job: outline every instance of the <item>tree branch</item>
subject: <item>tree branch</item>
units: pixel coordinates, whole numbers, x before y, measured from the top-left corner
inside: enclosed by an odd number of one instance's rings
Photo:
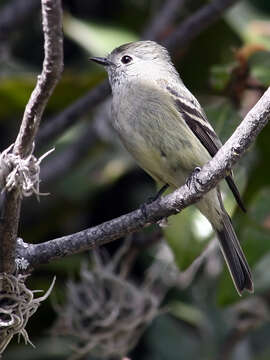
[[[15,142],[14,151],[15,153],[19,153],[22,158],[24,158],[31,153],[34,139],[36,135],[44,110],[51,95],[62,74],[63,66],[63,50],[62,27],[62,12],[60,0],[55,1],[49,0],[42,0],[42,13],[43,23],[44,41],[45,39],[44,48],[45,54],[42,73],[39,77],[35,88],[26,107],[18,136]]]
[[[38,79],[37,84],[26,107],[22,122],[13,150],[13,154],[19,156],[21,160],[26,158],[33,151],[34,141],[44,109],[53,90],[61,75],[63,67],[62,28],[62,12],[60,0],[42,0],[42,11],[44,38],[45,42],[44,47],[45,55],[42,72]],[[18,187],[6,193],[4,201],[0,226],[0,272],[13,273],[15,266],[15,256],[14,252],[16,244],[17,233],[20,214],[21,200],[20,189]]]
[[[76,253],[92,249],[117,239],[128,234],[139,230],[150,223],[154,223],[161,219],[177,213],[186,207],[200,200],[201,197],[212,188],[216,186],[219,181],[224,178],[233,165],[240,159],[259,133],[267,123],[270,115],[270,89],[269,87],[257,104],[253,107],[233,134],[217,153],[214,158],[205,165],[197,176],[196,181],[192,183],[189,187],[185,185],[180,188],[171,194],[160,199],[146,206],[146,218],[142,213],[141,208],[112,220],[91,228],[76,233],[39,244],[25,244],[20,241],[17,247],[17,256],[28,261],[31,267],[35,266]]]
[[[48,140],[51,141],[56,138],[63,133],[64,130],[66,130],[77,122],[78,118],[94,108],[102,102],[111,92],[108,80],[106,80],[90,91],[82,97],[74,102],[63,111],[61,113],[50,119],[42,126],[39,133],[37,137],[37,145],[40,147],[48,143]]]
[[[185,46],[193,39],[197,37],[202,31],[211,25],[219,19],[224,11],[225,11],[230,7],[235,4],[238,0],[215,0],[201,8],[186,20],[180,24],[170,36],[162,42],[164,46],[171,50]]]
[[[151,19],[149,24],[142,34],[142,39],[150,39],[155,40],[159,38],[160,33],[164,31],[166,27],[173,23],[176,18],[179,14],[186,0],[167,0],[155,16]]]

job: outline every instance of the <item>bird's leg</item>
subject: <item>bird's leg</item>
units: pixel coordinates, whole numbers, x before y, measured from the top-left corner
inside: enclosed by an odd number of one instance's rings
[[[160,198],[163,193],[169,188],[169,184],[164,184],[166,185],[163,185],[160,189],[153,197],[149,197],[147,201],[147,203],[150,203],[155,201]]]
[[[196,177],[197,175],[201,170],[201,168],[199,167],[195,167],[193,171],[191,172],[186,181],[186,184],[189,189],[191,185],[196,181]]]
[[[146,202],[141,205],[140,208],[145,218],[147,217],[146,210],[146,206],[155,201],[159,199],[164,192],[169,188],[169,184],[166,184],[161,187],[161,189],[153,196],[148,198]]]

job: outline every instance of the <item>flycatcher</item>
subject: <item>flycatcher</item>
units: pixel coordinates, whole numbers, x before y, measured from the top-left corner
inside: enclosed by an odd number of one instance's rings
[[[183,185],[196,167],[201,167],[211,159],[222,145],[220,140],[209,123],[204,112],[197,100],[185,86],[173,65],[166,49],[154,41],[141,41],[125,44],[115,49],[105,58],[93,57],[92,60],[104,66],[108,73],[113,95],[112,106],[112,113],[113,125],[124,145],[142,168],[160,184],[167,185],[175,189]],[[231,220],[224,207],[218,186],[205,195],[196,205],[201,212],[210,221],[218,236],[220,246],[235,286],[240,296],[244,289],[253,292],[253,283],[249,267],[232,225]],[[226,180],[240,207],[244,209],[239,193],[231,175],[227,175]]]

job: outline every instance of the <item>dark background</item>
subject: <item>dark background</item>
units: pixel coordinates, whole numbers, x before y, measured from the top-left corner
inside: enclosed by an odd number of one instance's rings
[[[170,226],[164,231],[172,252],[165,248],[164,238],[152,235],[159,231],[155,226],[140,236],[132,237],[136,256],[128,277],[137,284],[142,283],[148,268],[155,262],[160,263],[160,269],[172,267],[177,280],[166,288],[161,306],[165,310],[148,326],[136,346],[129,355],[132,360],[191,359],[236,359],[264,360],[270,357],[269,335],[270,261],[270,208],[269,127],[266,127],[235,170],[235,176],[248,211],[247,215],[240,212],[224,185],[225,206],[231,210],[234,225],[254,274],[255,294],[238,297],[218,251],[209,252],[199,268],[195,270],[189,266],[201,253],[213,235],[206,223],[192,207],[170,220]],[[102,104],[78,115],[74,125],[55,138],[53,136],[37,142],[36,151],[38,155],[55,146],[55,152],[43,161],[41,191],[51,196],[42,196],[39,203],[34,197],[24,199],[19,234],[26,242],[37,243],[79,231],[116,217],[136,208],[155,192],[155,184],[133,161],[120,145],[108,123],[109,107]],[[175,49],[171,54],[184,82],[198,98],[222,140],[226,140],[269,85],[270,77],[270,1],[252,0],[239,3],[186,46]],[[138,40],[165,1],[148,1],[136,0],[102,1],[64,0],[64,74],[46,109],[42,125],[53,121],[54,117],[105,79],[106,75],[101,68],[87,61],[90,55],[102,56],[124,42]],[[26,103],[33,88],[43,60],[43,39],[39,6],[35,6],[21,22],[1,33],[0,74],[0,136],[1,152],[15,140]],[[29,288],[46,290],[55,274],[57,279],[53,294],[30,320],[26,329],[37,349],[13,341],[6,351],[4,359],[65,359],[69,353],[70,338],[51,336],[49,332],[56,319],[56,313],[52,303],[65,303],[65,283],[69,277],[79,282],[80,263],[91,259],[87,252],[38,267],[28,281]],[[156,40],[163,41],[172,34],[179,24],[208,2],[196,0],[186,2],[173,22],[159,32]],[[100,253],[107,259],[124,243],[122,239],[106,246]],[[173,268],[173,255],[181,271],[190,271],[192,277],[187,281]],[[0,20],[1,10],[10,2],[0,1]]]

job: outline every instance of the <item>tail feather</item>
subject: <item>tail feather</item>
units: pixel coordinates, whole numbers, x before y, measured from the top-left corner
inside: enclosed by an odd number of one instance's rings
[[[247,211],[241,198],[240,194],[236,185],[234,182],[232,175],[230,175],[226,177],[226,179],[227,183],[233,194],[238,205],[241,209],[243,212],[247,212]]]
[[[223,254],[235,286],[240,296],[245,288],[248,292],[253,292],[253,283],[250,269],[244,254],[234,230],[232,225],[231,220],[227,213],[224,210],[223,217],[223,229],[216,230],[218,235],[221,248]]]

